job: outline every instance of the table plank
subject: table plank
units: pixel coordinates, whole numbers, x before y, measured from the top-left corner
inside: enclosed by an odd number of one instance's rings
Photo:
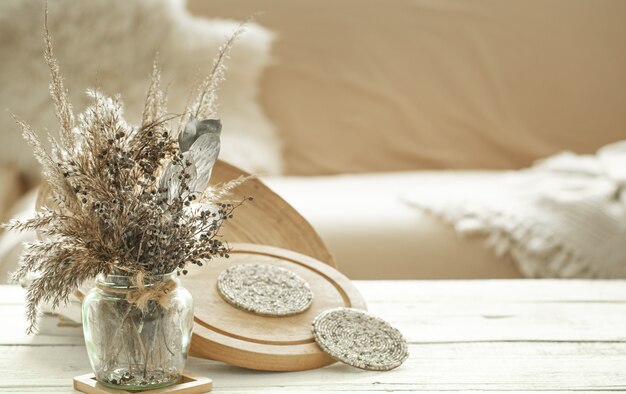
[[[386,302],[437,303],[450,301],[463,303],[488,302],[493,303],[525,301],[542,303],[549,302],[589,302],[593,303],[602,302],[615,302],[622,303],[626,302],[626,280],[560,280],[556,279],[524,280],[499,280],[428,280],[420,281],[416,280],[406,281],[355,281],[356,286],[367,296],[367,302]]]
[[[438,392],[461,390],[531,392],[552,391],[603,391],[626,390],[626,321],[626,281],[588,281],[503,280],[499,281],[363,281],[355,283],[366,299],[371,312],[386,319],[401,330],[409,340],[411,356],[403,366],[391,372],[367,372],[337,364],[317,370],[293,373],[270,373],[244,370],[213,361],[191,358],[187,366],[192,372],[211,377],[215,382],[215,392],[244,393],[263,391],[411,391]],[[0,392],[71,392],[71,377],[90,370],[79,329],[67,329],[64,336],[52,335],[29,337],[24,334],[23,290],[10,286],[0,286],[0,312],[4,318],[0,330]]]
[[[411,358],[401,367],[389,372],[366,372],[341,364],[337,364],[317,370],[291,373],[271,373],[246,370],[207,360],[190,358],[187,369],[195,373],[214,378],[216,392],[266,390],[357,391],[377,391],[498,390],[626,390],[626,343],[546,343],[539,346],[533,343],[495,343],[435,344],[410,345]],[[1,377],[0,391],[19,392],[26,381],[30,388],[71,392],[69,383],[74,376],[90,370],[85,349],[79,346],[50,346],[34,348],[27,346],[11,346],[0,351],[0,365],[21,372]]]
[[[429,280],[419,281],[415,280],[407,281],[353,281],[362,294],[367,294],[368,302],[397,302],[426,303],[451,301],[468,303],[480,301],[499,302],[524,301],[545,302],[569,302],[573,301],[586,302],[626,302],[626,281],[620,280],[563,280],[544,279],[540,280]],[[0,285],[0,306],[9,304],[22,305],[25,291],[18,286],[6,285]]]
[[[553,304],[530,307],[526,305],[478,306],[466,306],[437,304],[432,306],[416,308],[409,304],[402,305],[387,303],[369,303],[370,312],[391,322],[402,331],[410,343],[496,341],[626,341],[626,305],[606,305],[590,306],[586,304]],[[55,331],[57,335],[40,335],[33,337],[26,335],[26,323],[23,319],[23,306],[2,307],[2,317],[8,322],[0,331],[0,345],[82,344],[82,328],[54,327],[58,320],[47,317],[41,324],[43,332]],[[568,329],[563,328],[564,321],[568,323]],[[600,322],[604,327],[597,329]]]
[[[394,323],[412,343],[487,341],[626,341],[626,288],[623,282],[599,281],[527,281],[534,292],[526,291],[514,281],[484,281],[479,287],[479,282],[452,281],[438,282],[422,282],[357,282],[357,286],[368,298],[368,307],[371,312]],[[3,301],[2,312],[10,324],[1,328],[0,344],[27,344],[34,340],[24,333],[27,324],[23,321],[23,302],[16,297],[23,297],[23,292],[0,287],[0,291],[9,293],[6,297],[0,296]],[[81,343],[83,339],[60,338],[49,336],[35,337],[39,344]],[[69,336],[80,335],[80,329],[64,328],[53,331]],[[55,321],[51,319],[46,319],[46,332],[50,332]],[[381,293],[390,300],[380,298]],[[549,288],[554,288],[554,294],[549,292]],[[597,329],[600,321],[603,329]],[[401,299],[398,294],[407,294]],[[544,294],[543,299],[537,294]]]

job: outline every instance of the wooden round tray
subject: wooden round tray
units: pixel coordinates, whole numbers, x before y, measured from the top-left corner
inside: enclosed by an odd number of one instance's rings
[[[315,259],[292,251],[270,246],[250,244],[235,244],[229,259],[217,259],[200,268],[194,266],[185,277],[181,276],[182,284],[194,295],[195,321],[191,352],[193,356],[208,358],[251,369],[274,371],[297,371],[317,368],[333,363],[333,359],[318,347],[311,332],[311,323],[318,314],[325,310],[340,306],[365,309],[365,302],[348,278],[335,269]],[[306,280],[310,285],[314,295],[313,303],[308,310],[298,315],[282,317],[267,317],[240,310],[224,301],[217,291],[217,277],[225,268],[242,263],[272,264],[291,270]]]

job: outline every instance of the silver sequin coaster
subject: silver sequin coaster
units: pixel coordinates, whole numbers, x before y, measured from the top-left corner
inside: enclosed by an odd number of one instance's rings
[[[301,313],[309,308],[313,299],[313,294],[308,283],[298,275],[287,269],[271,265],[253,264],[239,264],[226,269],[219,275],[217,283],[219,292],[225,300],[236,307],[256,314],[272,316],[286,316]]]
[[[323,312],[313,320],[313,333],[316,341],[323,350],[337,360],[358,368],[375,371],[386,371],[400,366],[408,357],[407,342],[399,331],[383,320],[360,310],[348,308],[336,308]]]

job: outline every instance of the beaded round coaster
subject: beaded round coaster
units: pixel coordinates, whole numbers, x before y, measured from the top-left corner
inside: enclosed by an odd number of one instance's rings
[[[407,343],[400,332],[383,320],[360,310],[349,308],[335,308],[321,313],[313,320],[313,333],[316,341],[323,350],[337,360],[361,369],[377,371],[386,371],[400,366],[408,357]]]
[[[217,282],[219,293],[226,301],[234,306],[253,313],[270,316],[287,316],[301,313],[309,308],[313,299],[313,294],[308,283],[290,270],[276,266],[260,264],[239,264],[224,270],[219,276]]]

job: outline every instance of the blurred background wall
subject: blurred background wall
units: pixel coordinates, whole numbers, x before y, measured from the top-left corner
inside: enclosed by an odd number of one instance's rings
[[[273,49],[274,62],[262,76],[260,102],[283,139],[285,168],[288,174],[325,174],[396,170],[463,168],[512,169],[530,165],[534,160],[566,149],[588,154],[605,144],[626,137],[626,2],[619,0],[480,0],[468,1],[446,0],[342,0],[294,1],[272,0],[190,0],[187,6],[196,15],[242,19],[261,11],[255,20],[278,34]]]

